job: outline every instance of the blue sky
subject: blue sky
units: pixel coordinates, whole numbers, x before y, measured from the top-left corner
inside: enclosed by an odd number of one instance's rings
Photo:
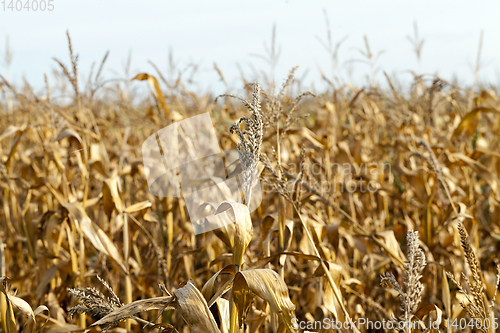
[[[169,49],[173,50],[175,60],[181,66],[194,62],[200,64],[200,73],[195,79],[204,87],[209,87],[221,94],[223,89],[213,68],[214,61],[221,68],[231,85],[239,84],[237,63],[248,73],[252,73],[250,63],[258,70],[270,71],[266,62],[250,55],[264,52],[264,43],[270,44],[272,26],[276,23],[277,45],[281,47],[281,55],[275,75],[278,83],[282,81],[291,67],[299,65],[298,77],[308,71],[306,82],[320,82],[318,67],[331,74],[331,61],[317,38],[326,39],[326,27],[323,10],[327,11],[334,42],[348,36],[339,51],[339,76],[346,78],[351,67],[354,82],[363,83],[371,68],[364,63],[347,61],[361,58],[358,49],[363,47],[363,38],[366,34],[373,51],[385,50],[379,59],[378,66],[390,74],[396,74],[403,80],[410,78],[406,70],[418,70],[417,61],[406,36],[413,34],[413,23],[418,22],[419,36],[425,40],[422,52],[421,72],[438,74],[449,80],[454,74],[464,83],[472,82],[471,66],[475,61],[481,30],[484,30],[482,58],[485,65],[480,73],[481,80],[498,83],[500,74],[500,36],[500,1],[412,1],[379,0],[319,1],[276,0],[232,1],[171,1],[53,0],[54,8],[52,12],[3,11],[0,6],[0,55],[4,52],[5,38],[9,37],[14,56],[10,72],[11,81],[20,84],[23,76],[37,86],[43,85],[43,75],[55,67],[54,56],[68,63],[65,31],[69,29],[75,49],[79,55],[81,72],[85,75],[93,61],[98,62],[108,49],[110,54],[104,74],[108,79],[118,76],[113,71],[121,73],[128,54],[132,52],[132,72],[154,72],[147,60],[155,62],[162,70],[166,69]],[[5,74],[5,68],[0,61],[0,73]]]

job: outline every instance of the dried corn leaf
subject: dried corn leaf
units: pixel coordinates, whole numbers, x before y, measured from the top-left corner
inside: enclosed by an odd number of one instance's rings
[[[32,333],[36,322],[36,316],[40,313],[44,311],[49,312],[48,308],[44,306],[39,306],[34,312],[30,305],[26,301],[19,297],[7,294],[10,288],[10,279],[4,277],[0,279],[0,291],[6,298],[7,303],[6,322],[6,329],[8,333],[13,332],[17,332],[13,310],[12,304],[19,309],[22,313],[28,317],[28,319],[24,325],[23,332]]]
[[[48,326],[47,327],[45,333],[60,333],[77,332],[81,332],[85,331],[85,329],[73,324],[64,323],[53,320],[48,320],[53,324]]]
[[[275,313],[279,314],[285,324],[290,332],[296,332],[292,328],[292,318],[295,318],[295,306],[290,299],[287,286],[281,276],[273,270],[267,269],[255,269],[242,271],[236,274],[233,284],[233,296],[238,309],[238,314],[241,327],[241,321],[245,316],[254,297],[252,293],[267,301]]]
[[[234,235],[234,244],[233,253],[234,265],[241,266],[244,260],[244,255],[249,244],[252,238],[253,232],[252,222],[250,217],[250,213],[247,206],[243,204],[234,202],[224,202],[217,208],[217,214],[228,214],[230,221],[235,221],[234,226],[235,230]]]
[[[456,128],[453,133],[452,138],[454,138],[460,135],[465,131],[469,135],[473,133],[478,125],[479,124],[478,117],[480,113],[491,113],[495,114],[500,115],[499,111],[490,108],[482,107],[478,107],[466,114]]]
[[[416,311],[415,316],[418,318],[423,319],[424,316],[433,311],[437,312],[436,313],[436,320],[433,322],[437,322],[437,325],[440,325],[442,320],[442,310],[434,304],[428,304]]]
[[[331,312],[335,317],[339,321],[344,322],[345,318],[344,314],[345,308],[343,304],[339,303],[337,296],[340,298],[342,297],[340,290],[340,284],[342,277],[342,273],[343,269],[342,266],[329,262],[325,262],[325,266],[326,265],[334,282],[333,288],[326,278],[324,282],[324,304],[325,308]],[[323,266],[319,266],[314,275],[317,276],[324,276],[324,271],[322,267]]]
[[[113,311],[88,327],[91,328],[98,326],[106,327],[114,323],[117,323],[121,321],[131,317],[141,312],[153,310],[166,310],[172,308],[171,303],[173,302],[173,298],[170,296],[163,297],[159,297],[135,301],[119,308]]]
[[[236,265],[228,265],[213,275],[205,284],[202,289],[202,293],[206,300],[207,301],[209,301],[211,297],[215,294],[216,290],[215,285],[217,279],[220,274],[230,274],[234,276],[236,273]]]
[[[316,148],[320,149],[324,149],[324,145],[320,142],[318,140],[314,132],[313,132],[309,129],[305,127],[301,127],[299,128],[292,128],[287,131],[288,134],[294,134],[301,135],[301,137],[305,139],[315,146]]]
[[[238,324],[240,328],[246,319],[246,316],[249,310],[251,305],[254,300],[256,295],[249,287],[244,276],[238,273],[233,280],[232,299],[233,299],[237,309]]]
[[[229,223],[231,224],[227,224],[220,228],[214,230],[215,235],[227,246],[232,250],[234,246],[235,225],[234,223]]]
[[[164,96],[159,85],[158,81],[155,76],[145,73],[141,73],[137,75],[131,80],[137,80],[142,81],[147,80],[150,84],[153,89],[156,99],[168,116],[170,116],[170,112],[169,109],[166,104]]]
[[[36,300],[39,300],[46,292],[47,291],[47,287],[52,280],[56,275],[56,274],[60,267],[68,263],[68,261],[60,261],[57,265],[50,268],[46,271],[45,272],[42,277],[38,284],[36,291]]]
[[[229,332],[230,326],[230,308],[229,301],[221,298],[217,300],[217,306],[221,323],[221,332]]]
[[[132,214],[145,209],[148,208],[150,208],[152,205],[150,201],[143,201],[138,203],[137,203],[130,206],[125,209],[125,212]]]
[[[24,328],[23,329],[23,333],[29,333],[33,332],[35,324],[36,324],[35,318],[41,313],[45,311],[47,311],[50,315],[50,311],[46,306],[42,305],[37,307],[34,311],[32,311],[33,316],[30,316],[25,324]],[[47,323],[50,317],[48,316],[46,320],[45,324]]]
[[[450,318],[452,313],[452,309],[451,304],[452,304],[451,299],[450,289],[447,276],[446,275],[446,271],[444,267],[442,269],[442,286],[441,284],[442,290],[442,300],[446,313],[446,318]]]
[[[70,128],[65,128],[60,132],[54,141],[59,141],[65,138],[72,137],[76,139],[80,144],[83,148],[83,141],[81,137],[74,129]]]
[[[393,230],[388,230],[383,232],[379,232],[373,239],[383,248],[387,251],[391,258],[395,260],[395,262],[400,264],[402,268],[405,264],[405,257],[396,238]],[[381,237],[382,241],[378,239]]]
[[[18,297],[14,296],[10,296],[8,297],[13,305],[14,305],[26,315],[26,316],[31,317],[34,319],[35,316],[31,307],[26,301]]]
[[[292,256],[302,259],[307,260],[313,261],[317,261],[321,260],[320,258],[315,255],[311,255],[305,254],[301,252],[289,251],[284,251],[286,252],[278,253],[274,254],[268,257],[263,258],[248,265],[248,269],[249,268],[253,269],[262,267],[269,263],[278,257],[283,255]]]
[[[123,271],[127,271],[122,258],[113,242],[109,238],[100,227],[92,223],[80,202],[75,201],[64,205],[64,207],[78,223],[81,230],[96,249],[113,258],[118,264]]]
[[[109,219],[110,219],[112,213],[115,208],[119,213],[123,212],[124,208],[119,192],[118,184],[119,178],[114,176],[113,178],[109,178],[104,180],[103,189],[102,187],[103,197],[103,207]]]
[[[200,292],[194,285],[190,279],[184,287],[178,289],[173,292],[176,298],[179,307],[183,317],[190,327],[192,333],[221,333],[214,318],[208,307],[206,300]]]
[[[0,142],[4,140],[4,139],[17,133],[22,129],[18,127],[13,125],[9,125],[0,136]]]
[[[494,174],[487,169],[484,165],[469,157],[462,153],[451,153],[449,157],[455,158],[464,162],[477,174],[486,181],[493,191],[498,199],[500,199],[500,179]]]
[[[4,329],[9,333],[17,333],[17,330],[15,318],[11,301],[10,302],[10,297],[7,292],[10,290],[11,282],[10,278],[6,277],[0,277],[0,295],[5,297],[5,309],[1,309],[2,320],[4,324]]]

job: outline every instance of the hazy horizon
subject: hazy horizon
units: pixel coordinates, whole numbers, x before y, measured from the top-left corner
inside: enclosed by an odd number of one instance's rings
[[[330,57],[320,41],[328,40],[324,12],[327,12],[334,44],[346,37],[339,50],[338,75],[346,81],[362,84],[371,70],[369,65],[355,60],[363,59],[358,49],[364,49],[364,35],[368,40],[373,53],[384,51],[376,65],[381,69],[377,79],[382,80],[382,70],[403,80],[411,78],[407,71],[439,75],[448,81],[456,76],[461,83],[472,84],[481,30],[484,34],[481,59],[484,65],[478,76],[482,82],[498,83],[500,45],[496,40],[500,27],[500,22],[494,17],[500,10],[500,3],[491,1],[486,7],[499,9],[485,12],[467,6],[468,2],[460,1],[451,7],[446,3],[386,1],[382,2],[355,1],[347,2],[318,1],[306,4],[298,1],[255,2],[239,5],[228,1],[213,1],[209,3],[201,1],[172,2],[148,1],[140,3],[125,0],[119,4],[111,1],[54,1],[53,12],[0,11],[0,73],[8,75],[14,84],[21,84],[23,76],[37,88],[43,87],[43,73],[50,74],[57,65],[51,58],[55,57],[69,64],[67,47],[66,30],[70,32],[75,52],[79,55],[79,71],[83,79],[88,73],[93,61],[99,63],[108,49],[110,53],[103,75],[106,79],[123,76],[123,66],[130,52],[132,56],[132,75],[142,72],[155,73],[148,60],[152,60],[164,73],[167,69],[169,49],[173,51],[174,59],[180,68],[192,63],[199,64],[199,71],[195,79],[203,89],[210,86],[217,94],[225,91],[212,64],[217,63],[232,88],[239,84],[239,65],[250,79],[254,70],[269,72],[269,65],[263,60],[251,54],[264,54],[264,44],[270,46],[272,29],[276,24],[276,44],[282,52],[275,72],[276,83],[280,84],[292,66],[299,66],[298,77],[305,75],[305,84],[322,85],[318,67],[331,77],[332,69]],[[418,24],[419,37],[424,40],[420,67],[408,37],[414,35],[414,22]],[[13,61],[7,74],[3,58],[7,36],[13,53]],[[109,16],[115,10],[118,16]]]

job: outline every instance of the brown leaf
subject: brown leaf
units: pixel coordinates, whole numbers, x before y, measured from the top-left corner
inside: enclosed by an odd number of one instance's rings
[[[164,96],[159,85],[158,81],[155,76],[145,73],[141,73],[137,75],[131,80],[137,80],[142,81],[147,80],[150,84],[153,89],[156,99],[168,116],[170,116],[170,112],[166,104]]]
[[[477,118],[480,113],[492,113],[500,115],[499,111],[490,108],[482,107],[478,107],[473,110],[464,116],[459,124],[453,133],[452,138],[454,138],[462,134],[467,129],[466,133],[470,135],[474,132],[476,128],[479,123]]]
[[[80,144],[82,148],[83,146],[83,141],[79,134],[73,129],[71,128],[65,128],[60,132],[54,141],[59,141],[63,139],[68,137],[72,137],[75,138]]]
[[[33,317],[30,316],[25,324],[24,328],[23,329],[23,333],[29,333],[33,332],[36,323],[35,319],[37,315],[45,311],[47,311],[50,315],[50,311],[46,306],[42,305],[37,307],[33,312],[32,310],[33,316]],[[45,324],[48,322],[49,317],[47,317]]]
[[[124,264],[123,260],[116,247],[113,243],[100,227],[92,222],[85,211],[81,203],[77,201],[74,201],[63,206],[72,216],[78,223],[81,230],[96,249],[113,258],[124,271],[127,271]]]
[[[191,329],[191,332],[196,333],[221,333],[214,318],[208,307],[206,300],[197,288],[196,288],[190,279],[185,286],[174,291],[173,293],[177,299],[177,303],[181,311],[183,317]]]
[[[500,180],[495,174],[491,172],[482,164],[462,153],[451,153],[449,157],[455,158],[464,162],[477,174],[486,181],[493,191],[498,199],[500,199]]]
[[[404,262],[406,259],[404,255],[401,250],[399,243],[396,238],[393,230],[389,230],[380,232],[373,238],[379,245],[385,249],[392,259],[394,259],[396,263],[400,264],[403,268],[404,264],[405,266]],[[378,239],[381,237],[382,241]]]
[[[104,327],[112,323],[116,323],[131,317],[141,312],[153,310],[165,310],[169,308],[173,300],[172,296],[166,296],[162,297],[158,297],[140,300],[132,302],[117,309],[113,311],[104,317],[89,326],[89,328],[100,326]]]
[[[282,277],[274,271],[269,269],[255,269],[242,271],[236,274],[233,287],[233,294],[238,310],[240,321],[243,316],[241,313],[248,311],[251,296],[250,291],[268,302],[274,312],[278,313],[290,332],[296,332],[292,328],[292,318],[295,318],[295,306],[290,300],[287,286]]]
[[[292,128],[287,131],[287,134],[300,134],[303,139],[305,139],[315,146],[316,148],[320,149],[324,149],[324,145],[320,142],[318,140],[314,132],[313,132],[309,129],[305,127],[302,127],[298,128]]]
[[[249,287],[244,275],[238,273],[233,280],[232,299],[233,297],[237,310],[238,324],[241,328],[252,303],[254,300],[256,295]]]
[[[0,136],[0,142],[4,140],[6,138],[17,133],[23,129],[13,125],[9,125]]]
[[[209,301],[211,297],[215,294],[216,289],[215,288],[215,284],[217,277],[221,274],[230,274],[234,276],[236,273],[236,265],[230,265],[224,267],[224,268],[220,270],[211,277],[205,284],[202,289],[202,293],[206,300],[207,301]]]
[[[342,273],[343,269],[342,266],[329,262],[325,262],[334,282],[334,287],[332,287],[325,277],[324,286],[324,304],[325,308],[331,312],[335,317],[339,321],[344,322],[345,318],[344,313],[344,307],[342,303],[341,305],[334,294],[342,295],[340,291],[340,284],[342,277]],[[322,277],[325,273],[321,266],[319,266],[315,273],[315,276],[321,275]]]
[[[442,310],[439,308],[434,304],[427,304],[419,309],[415,314],[416,318],[423,319],[424,316],[433,311],[435,311],[437,315],[436,322],[437,320],[438,325],[440,325],[442,320]]]
[[[117,177],[112,177],[114,178],[109,178],[104,180],[102,191],[103,193],[103,207],[109,219],[111,219],[111,215],[115,207],[119,214],[125,209],[119,194],[118,181],[121,180]]]
[[[234,264],[238,266],[241,266],[244,260],[244,255],[249,244],[252,239],[253,231],[252,223],[249,210],[246,205],[234,202],[224,202],[217,208],[217,214],[225,213],[230,215],[232,220],[235,221],[234,226],[235,227],[233,256]]]
[[[8,292],[10,290],[11,282],[10,278],[6,277],[0,277],[0,301],[5,296],[5,303],[6,307],[5,312],[0,315],[5,315],[5,323],[4,323],[7,333],[17,333],[17,330],[15,318],[12,306]]]
[[[132,214],[139,211],[143,210],[152,206],[151,202],[149,201],[143,201],[138,203],[137,203],[130,206],[125,209],[125,212]]]

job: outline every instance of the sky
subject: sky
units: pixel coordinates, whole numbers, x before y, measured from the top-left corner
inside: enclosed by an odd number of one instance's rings
[[[110,53],[104,72],[106,78],[124,77],[123,68],[129,53],[132,57],[131,70],[133,75],[142,72],[155,73],[148,61],[154,61],[163,72],[168,69],[168,55],[170,50],[179,69],[193,62],[199,65],[199,71],[195,79],[202,90],[208,88],[217,93],[225,92],[213,65],[215,61],[233,88],[241,83],[238,64],[250,79],[253,70],[270,72],[269,64],[254,54],[265,54],[265,45],[270,45],[273,26],[276,25],[276,44],[281,51],[274,75],[277,82],[282,82],[291,68],[299,65],[297,75],[309,84],[321,85],[319,67],[329,76],[333,74],[331,58],[320,41],[328,39],[324,11],[329,19],[333,44],[345,38],[339,49],[336,76],[362,84],[371,72],[371,66],[361,61],[365,35],[374,54],[383,51],[376,64],[379,80],[383,79],[382,70],[405,81],[411,79],[410,71],[439,75],[449,80],[456,76],[462,83],[470,84],[474,78],[473,69],[482,30],[484,34],[481,60],[484,65],[478,75],[482,81],[496,83],[500,82],[500,1],[440,0],[376,0],[322,1],[306,0],[202,1],[175,1],[51,0],[53,11],[4,10],[0,1],[0,74],[7,75],[14,84],[20,84],[24,76],[32,85],[42,87],[44,73],[50,73],[56,66],[53,56],[69,64],[67,48],[66,29],[70,32],[75,50],[79,55],[79,68],[82,75],[88,74],[92,62],[99,62],[109,49]],[[415,21],[418,26],[419,37],[424,40],[420,65],[407,38],[413,36]],[[7,72],[3,58],[7,37],[13,52],[12,64]]]

